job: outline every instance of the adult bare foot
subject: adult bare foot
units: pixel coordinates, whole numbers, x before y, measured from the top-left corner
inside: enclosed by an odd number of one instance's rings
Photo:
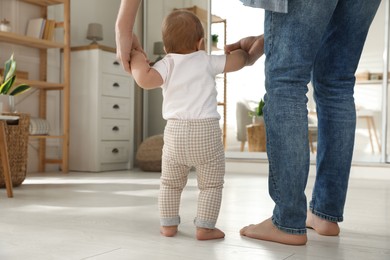
[[[245,227],[240,230],[241,235],[256,239],[270,241],[290,245],[305,245],[307,242],[307,234],[299,235],[295,235],[286,233],[280,230],[273,225],[271,218],[270,218],[260,223],[255,225],[250,225]]]
[[[196,238],[199,240],[205,240],[220,239],[225,237],[225,233],[220,230],[216,228],[212,229],[202,228],[197,228],[196,233]]]
[[[318,234],[326,236],[338,236],[340,232],[340,229],[337,222],[331,222],[321,218],[317,216],[310,211],[308,211],[307,214],[306,226],[315,230]]]
[[[178,226],[161,226],[160,229],[160,233],[164,236],[168,237],[172,237],[176,235],[178,230]]]

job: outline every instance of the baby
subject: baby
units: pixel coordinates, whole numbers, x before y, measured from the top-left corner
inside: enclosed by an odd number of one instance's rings
[[[180,221],[179,211],[181,195],[186,183],[191,167],[195,167],[197,174],[198,187],[200,191],[198,199],[197,214],[194,223],[196,227],[196,239],[205,240],[224,238],[225,234],[215,227],[220,209],[225,171],[225,159],[219,123],[220,116],[217,111],[217,92],[215,84],[215,78],[217,74],[236,71],[248,65],[248,53],[242,50],[238,50],[222,55],[208,55],[205,50],[204,30],[200,21],[194,13],[182,10],[177,10],[169,14],[164,20],[162,26],[162,35],[166,56],[151,67],[145,54],[136,37],[134,36],[130,62],[132,75],[139,86],[146,89],[162,88],[163,98],[163,104],[162,113],[167,122],[164,132],[164,141],[162,161],[162,172],[159,196],[160,228],[161,234],[168,237],[176,235]]]

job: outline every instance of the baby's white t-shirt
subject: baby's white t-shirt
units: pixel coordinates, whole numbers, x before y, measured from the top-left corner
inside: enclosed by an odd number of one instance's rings
[[[161,86],[163,94],[163,106],[162,110],[163,118],[167,120],[172,119],[190,120],[197,119],[215,118],[220,119],[220,115],[217,111],[217,93],[215,79],[218,74],[223,73],[226,61],[226,55],[209,55],[204,51],[198,51],[190,54],[168,54],[161,60],[154,64],[153,68],[157,70],[163,79],[163,85]]]

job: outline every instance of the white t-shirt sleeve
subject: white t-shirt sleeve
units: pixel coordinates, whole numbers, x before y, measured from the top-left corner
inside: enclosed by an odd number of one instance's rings
[[[162,78],[164,83],[166,82],[166,78],[167,78],[169,72],[168,71],[168,59],[162,59],[155,63],[152,67],[154,69],[160,74]]]
[[[214,70],[214,74],[216,75],[224,72],[224,70],[226,62],[226,55],[211,55],[210,58],[210,62],[211,66]]]

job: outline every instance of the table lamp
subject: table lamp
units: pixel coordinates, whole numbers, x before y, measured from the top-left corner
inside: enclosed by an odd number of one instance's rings
[[[90,23],[88,26],[87,36],[86,38],[90,40],[92,40],[92,43],[90,44],[97,44],[97,40],[98,41],[104,40],[103,39],[102,25],[98,23]]]
[[[160,42],[154,42],[153,50],[153,54],[158,56],[155,62],[156,62],[162,59],[163,57],[161,56],[165,54],[165,52],[163,42],[159,41]]]

